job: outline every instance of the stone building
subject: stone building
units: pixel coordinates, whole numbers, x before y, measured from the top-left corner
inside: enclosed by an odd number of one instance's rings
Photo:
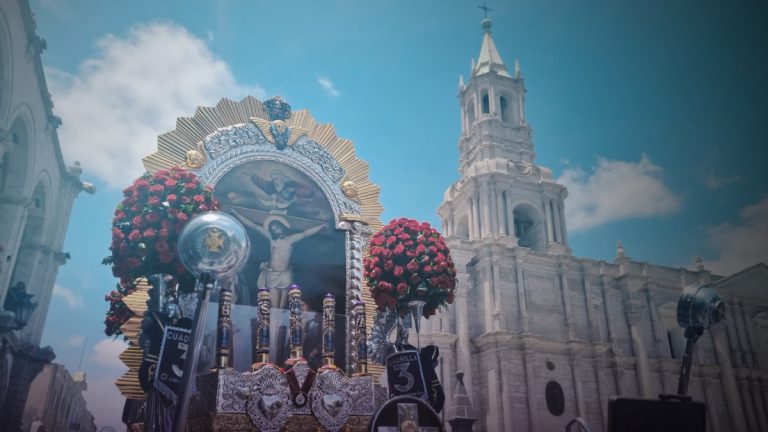
[[[517,60],[509,71],[496,48],[491,33],[491,22],[487,18],[481,23],[484,32],[480,54],[466,83],[460,78],[458,98],[461,106],[460,179],[448,188],[438,212],[459,273],[456,301],[450,309],[423,323],[422,341],[438,344],[443,355],[439,373],[449,401],[455,389],[454,373],[461,370],[478,419],[474,430],[495,431],[562,431],[568,422],[578,416],[586,420],[594,432],[605,430],[608,401],[612,395],[653,398],[662,393],[675,393],[684,343],[683,330],[676,324],[676,305],[682,289],[693,283],[712,283],[727,303],[726,325],[704,333],[697,343],[689,395],[707,404],[709,431],[768,431],[768,290],[768,266],[760,264],[728,277],[710,274],[699,262],[694,269],[675,268],[631,260],[620,245],[613,263],[572,256],[564,214],[567,189],[553,180],[551,171],[536,164],[531,127],[525,117],[525,83]]]
[[[74,199],[81,190],[93,192],[93,186],[81,181],[79,164],[68,168],[64,162],[57,136],[60,119],[54,115],[41,63],[41,54],[47,43],[36,34],[34,18],[27,0],[0,1],[0,425],[9,428],[16,427],[20,422],[29,384],[42,367],[54,357],[52,349],[38,347],[47,314],[58,267],[66,262],[68,255],[62,247]],[[21,292],[32,295],[37,307],[22,329],[14,320],[14,296],[9,300],[9,287],[24,288]]]
[[[73,375],[62,365],[55,363],[48,363],[32,382],[24,411],[22,430],[33,432],[38,430],[53,431],[96,432],[94,417],[87,408],[83,393],[87,388],[85,372],[77,372]]]

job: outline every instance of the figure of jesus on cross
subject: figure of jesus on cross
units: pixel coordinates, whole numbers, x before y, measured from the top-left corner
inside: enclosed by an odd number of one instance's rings
[[[234,210],[231,210],[232,214],[238,218],[244,225],[254,230],[268,240],[270,245],[270,260],[261,263],[260,272],[257,283],[258,288],[270,288],[272,308],[286,309],[288,305],[288,294],[289,288],[294,282],[292,267],[290,261],[294,244],[303,239],[314,235],[328,227],[325,223],[310,228],[304,231],[288,235],[289,223],[284,217],[277,215],[271,215],[266,218],[261,226]]]

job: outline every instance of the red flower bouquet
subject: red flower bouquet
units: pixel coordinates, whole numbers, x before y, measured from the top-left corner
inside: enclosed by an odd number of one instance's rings
[[[426,301],[423,314],[427,318],[435,313],[438,307],[452,303],[456,281],[456,272],[449,251],[442,236],[427,223],[404,218],[400,218],[389,223],[371,238],[369,254],[364,263],[364,276],[369,287],[373,298],[380,310],[391,308],[403,313],[409,301],[419,299]]]
[[[176,251],[178,236],[188,220],[200,213],[219,209],[210,187],[202,185],[194,173],[177,167],[168,170],[160,170],[152,174],[145,174],[134,181],[132,185],[123,190],[124,198],[115,210],[112,231],[111,255],[104,259],[103,263],[112,266],[113,275],[120,279],[119,286],[104,298],[111,303],[105,322],[107,335],[120,335],[119,327],[132,315],[121,299],[135,290],[134,281],[138,278],[160,273],[170,274],[177,278],[180,290],[191,289],[194,279],[179,260]]]

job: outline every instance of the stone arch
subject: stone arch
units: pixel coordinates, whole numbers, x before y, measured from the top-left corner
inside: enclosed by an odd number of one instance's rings
[[[486,88],[481,91],[481,113],[484,114],[490,114],[491,109],[490,105],[490,101],[489,90]]]
[[[535,251],[540,252],[544,251],[546,246],[544,235],[544,226],[543,219],[540,212],[532,205],[528,203],[519,203],[514,207],[513,214],[513,221],[514,233],[518,240],[518,246],[527,247]]]
[[[476,117],[475,112],[475,103],[474,98],[470,98],[467,102],[465,106],[465,112],[467,127],[467,129],[471,128],[471,127],[475,121]]]
[[[515,108],[514,99],[512,95],[507,91],[503,91],[499,97],[499,114],[502,122],[511,124],[515,122],[516,117],[516,112]]]
[[[0,139],[0,194],[4,195],[11,198],[18,198],[22,197],[26,187],[26,180],[28,176],[33,141],[31,131],[30,122],[26,121],[23,115],[20,115],[12,122],[7,134]]]
[[[469,229],[468,216],[465,212],[465,214],[461,215],[454,228],[455,235],[463,239],[469,239]]]
[[[49,192],[44,181],[39,180],[32,193],[21,238],[21,242],[13,270],[11,274],[11,286],[21,281],[28,285],[28,292],[34,289],[30,280],[32,278],[39,256],[37,252],[43,248],[44,230],[46,226],[46,218],[48,206]]]
[[[13,66],[12,55],[12,51],[10,41],[10,28],[6,16],[0,8],[0,127],[4,129],[4,120],[7,119],[8,110],[10,105],[12,86],[11,84],[13,75],[12,64]]]

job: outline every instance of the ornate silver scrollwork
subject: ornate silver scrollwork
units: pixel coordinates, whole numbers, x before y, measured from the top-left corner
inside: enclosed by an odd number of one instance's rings
[[[252,393],[247,401],[246,412],[255,426],[262,432],[279,432],[287,421],[291,414],[291,398],[287,379],[276,367],[266,366],[253,373]]]
[[[372,229],[367,225],[359,222],[343,221],[338,224],[337,228],[347,232],[347,243],[348,247],[346,259],[347,265],[347,313],[349,317],[353,317],[355,304],[364,301],[362,296],[363,282],[363,250],[372,235]],[[350,373],[357,369],[357,355],[358,349],[357,345],[359,338],[353,324],[352,326],[348,320],[347,325],[348,342],[347,365],[347,369]]]
[[[300,139],[293,145],[293,149],[298,153],[303,155],[322,168],[322,169],[333,181],[338,183],[344,177],[344,170],[332,155],[319,144],[313,140],[309,139]]]
[[[339,431],[345,424],[352,410],[352,401],[346,384],[346,380],[343,374],[340,370],[328,370],[318,375],[315,381],[313,388],[310,392],[310,400],[312,411],[319,423],[329,431]]]
[[[266,139],[258,128],[253,123],[247,123],[221,128],[206,137],[203,142],[206,151],[211,159],[216,159],[231,149],[245,145],[269,144]]]
[[[398,320],[397,313],[387,308],[384,312],[377,310],[373,325],[371,329],[371,335],[368,344],[368,350],[369,360],[373,361],[380,364],[385,364],[385,360],[388,355],[395,351],[394,345],[388,340],[388,336],[398,324]]]
[[[346,387],[351,396],[352,404],[350,415],[370,415],[374,412],[376,407],[375,402],[375,393],[373,376],[364,376],[350,377],[346,379]]]
[[[222,369],[218,371],[218,379],[216,405],[216,413],[241,413],[245,412],[246,401],[251,387],[250,380],[247,374],[243,374],[231,369]]]

